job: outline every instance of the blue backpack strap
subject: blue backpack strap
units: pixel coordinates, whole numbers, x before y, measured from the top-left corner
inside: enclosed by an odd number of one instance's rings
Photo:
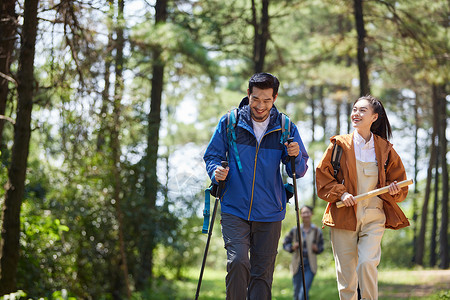
[[[283,113],[281,113],[281,129],[282,135],[281,133],[280,143],[283,144],[287,142],[287,140],[290,136],[290,132],[291,122],[288,116]]]
[[[236,134],[235,129],[237,121],[237,108],[235,108],[227,113],[227,136],[230,148],[234,150],[238,167],[240,172],[242,172],[242,167],[237,147],[236,140]]]
[[[210,197],[212,186],[212,185],[206,189],[205,190],[205,206],[203,212],[204,219],[202,231],[203,234],[207,234],[208,232],[209,226],[210,208]]]

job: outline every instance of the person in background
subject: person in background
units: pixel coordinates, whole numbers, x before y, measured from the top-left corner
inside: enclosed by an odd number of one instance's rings
[[[305,277],[306,293],[308,300],[309,298],[309,292],[315,275],[317,271],[317,255],[323,252],[324,248],[323,236],[321,229],[311,222],[311,220],[313,213],[313,208],[305,205],[301,208],[300,213],[302,221],[301,227],[303,250],[303,260]],[[290,268],[293,275],[294,300],[304,300],[303,282],[302,271],[300,266],[301,262],[300,251],[297,227],[293,227],[286,236],[283,243],[283,249],[293,254]]]
[[[399,156],[388,139],[391,135],[391,129],[389,121],[381,101],[370,95],[357,99],[353,105],[351,116],[351,120],[354,131],[350,134],[333,137],[316,170],[317,195],[328,203],[322,219],[323,224],[330,227],[331,241],[335,263],[339,295],[340,299],[351,300],[356,300],[358,283],[362,299],[378,299],[378,281],[377,269],[381,256],[381,241],[385,228],[398,229],[408,226],[409,222],[397,204],[405,199],[408,192],[408,187],[399,188],[397,182],[407,179],[405,169]],[[389,186],[389,192],[356,203],[354,196],[385,186]],[[331,160],[334,144],[339,145],[343,150],[340,162],[341,167],[335,177]],[[336,202],[343,201],[345,207],[337,208]]]
[[[278,94],[279,82],[276,77],[268,73],[257,73],[250,78],[246,97],[242,100],[237,112],[237,121],[235,129],[236,138],[235,143],[230,148],[227,136],[227,115],[222,117],[204,154],[207,172],[215,185],[219,181],[226,180],[224,192],[221,201],[221,217],[222,233],[227,254],[226,299],[259,300],[271,299],[271,292],[275,262],[281,230],[281,224],[286,212],[286,194],[281,175],[280,164],[285,164],[288,175],[292,177],[290,157],[295,157],[296,176],[302,177],[306,173],[308,156],[296,127],[292,121],[290,134],[295,140],[290,143],[283,143],[281,126],[282,122],[282,115],[274,105]],[[224,169],[220,163],[228,159],[229,167]]]

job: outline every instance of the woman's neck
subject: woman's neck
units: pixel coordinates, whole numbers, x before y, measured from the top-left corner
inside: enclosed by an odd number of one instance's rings
[[[367,144],[367,141],[368,143],[371,137],[371,133],[370,129],[368,130],[356,129],[356,130],[361,137],[363,137]]]

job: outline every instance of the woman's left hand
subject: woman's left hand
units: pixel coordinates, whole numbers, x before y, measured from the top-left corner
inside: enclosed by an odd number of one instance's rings
[[[395,195],[399,193],[400,191],[400,189],[398,185],[397,186],[397,181],[392,182],[389,186],[389,194],[391,195]]]

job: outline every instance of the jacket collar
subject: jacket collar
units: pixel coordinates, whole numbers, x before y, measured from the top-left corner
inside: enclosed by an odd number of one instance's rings
[[[387,156],[393,145],[390,142],[375,134],[372,133],[374,146],[377,158],[381,158],[383,162]],[[330,138],[330,141],[334,143],[335,142],[346,150],[353,150],[353,141],[354,131],[353,133],[342,135],[337,135]]]

